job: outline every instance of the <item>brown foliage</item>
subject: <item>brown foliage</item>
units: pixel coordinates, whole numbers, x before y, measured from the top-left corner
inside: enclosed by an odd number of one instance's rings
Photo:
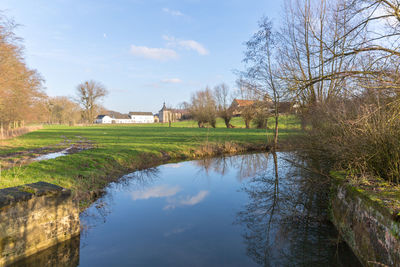
[[[15,36],[14,31],[16,24],[11,20],[9,20],[0,12],[0,121],[4,128],[13,127],[16,121],[31,121],[40,120],[40,116],[43,112],[45,95],[42,89],[42,84],[43,80],[39,74],[34,70],[29,69],[24,61],[20,39]]]
[[[60,97],[55,97],[49,98],[48,102],[49,114],[50,114],[48,123],[69,124],[74,124],[81,120],[81,113],[82,111],[78,104],[74,102],[67,97],[63,96],[58,96]]]

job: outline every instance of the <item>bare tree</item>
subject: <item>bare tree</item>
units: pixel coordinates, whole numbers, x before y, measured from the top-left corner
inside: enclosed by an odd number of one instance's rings
[[[211,90],[207,86],[206,90],[198,91],[192,95],[190,107],[189,111],[191,115],[198,123],[199,128],[204,127],[204,123],[209,123],[214,129],[216,126],[216,118],[217,114],[215,101]]]
[[[95,110],[98,105],[100,100],[108,94],[107,89],[99,82],[92,80],[86,81],[80,84],[76,87],[77,101],[83,108],[83,120],[89,123],[92,123],[95,117]]]
[[[259,96],[261,102],[258,106],[258,113],[263,115],[270,105],[271,103],[271,99],[268,95],[272,95],[272,101],[274,109],[275,126],[274,133],[274,146],[276,149],[278,141],[279,117],[279,112],[278,108],[281,90],[281,83],[278,74],[279,68],[273,63],[276,42],[271,21],[267,18],[263,18],[259,23],[259,29],[246,44],[247,48],[244,61],[248,64],[248,68],[244,74],[245,77],[250,80],[251,84],[247,87]],[[266,119],[269,117],[266,114]]]
[[[221,84],[214,87],[214,95],[216,103],[217,111],[218,116],[222,118],[227,128],[231,128],[232,127],[230,123],[231,120],[233,116],[233,112],[231,108],[230,110],[230,105],[232,101],[232,97],[230,96],[229,89],[228,85],[224,83]]]
[[[285,86],[287,90],[306,110],[342,95],[348,87],[344,78],[348,74],[353,72],[354,60],[350,58],[346,59],[332,56],[345,48],[353,45],[357,38],[363,38],[363,35],[352,34],[344,36],[350,26],[349,19],[349,12],[342,12],[345,0],[330,1],[324,0],[286,0],[285,17],[283,26],[279,34],[279,59],[281,77],[285,82]]]
[[[242,99],[251,100],[257,99],[257,90],[254,89],[254,85],[252,84],[247,80],[246,80],[242,77],[241,77],[236,81],[238,88],[239,86],[239,92],[237,92],[241,95]],[[249,104],[243,107],[240,107],[240,115],[244,122],[247,129],[250,128],[250,124],[252,120],[256,117],[257,113],[256,105],[252,104]]]
[[[71,100],[67,97],[63,96],[54,97],[50,98],[48,103],[50,115],[49,121],[50,123],[69,124],[74,124],[79,121],[81,117],[82,111],[79,105]]]

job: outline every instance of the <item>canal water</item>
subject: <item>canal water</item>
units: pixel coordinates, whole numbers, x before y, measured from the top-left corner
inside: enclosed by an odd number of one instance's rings
[[[298,166],[293,155],[289,153],[260,153],[169,164],[126,175],[117,183],[110,184],[104,196],[91,205],[81,216],[82,232],[81,236],[25,260],[22,264],[42,266],[45,264],[63,266],[265,266],[360,266],[353,253],[340,239],[334,227],[329,221],[327,215],[329,183],[326,178],[313,174]]]

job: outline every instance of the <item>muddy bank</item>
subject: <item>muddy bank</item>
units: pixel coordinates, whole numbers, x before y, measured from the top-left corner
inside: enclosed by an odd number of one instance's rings
[[[71,140],[64,137],[63,141],[57,144],[50,146],[42,147],[29,150],[14,152],[0,155],[0,163],[2,169],[8,169],[17,166],[22,166],[31,163],[31,162],[45,160],[58,157],[59,156],[77,153],[81,151],[91,149],[96,146],[94,142],[83,137],[76,136],[77,139]]]

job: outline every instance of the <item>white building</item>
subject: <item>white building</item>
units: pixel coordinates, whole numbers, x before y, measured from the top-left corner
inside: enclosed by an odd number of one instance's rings
[[[103,124],[112,123],[112,118],[110,116],[106,115],[98,115],[95,121],[95,123]]]
[[[132,121],[134,121],[131,123],[154,123],[154,119],[155,120],[153,113],[152,115],[152,112],[130,112],[129,115]]]
[[[120,116],[98,115],[95,121],[95,123],[102,124],[123,124],[144,123],[154,123],[154,115],[150,112],[130,112],[129,115],[120,114],[122,115]]]

